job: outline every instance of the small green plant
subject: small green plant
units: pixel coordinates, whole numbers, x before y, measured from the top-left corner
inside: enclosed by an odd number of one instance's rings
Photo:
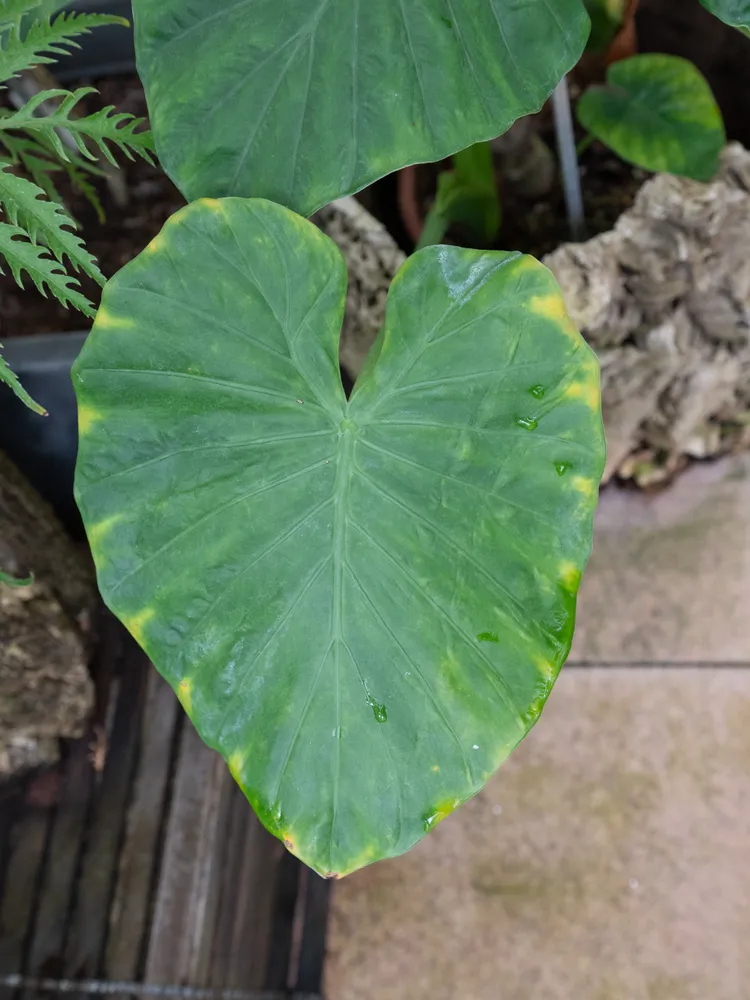
[[[718,167],[719,155],[726,141],[722,117],[707,81],[691,62],[674,56],[655,54],[632,56],[609,67],[606,85],[590,87],[580,99],[577,110],[579,121],[591,134],[611,148],[623,159],[651,171],[661,171],[688,176],[701,181],[711,180]]]
[[[42,294],[51,293],[58,301],[91,317],[96,313],[93,305],[82,293],[75,273],[84,274],[103,286],[105,279],[77,233],[77,224],[64,208],[53,177],[61,172],[101,210],[90,180],[101,173],[95,164],[100,156],[114,164],[113,149],[131,158],[136,154],[151,159],[151,134],[142,130],[143,121],[108,107],[94,113],[78,115],[80,104],[94,89],[87,87],[71,92],[59,89],[41,91],[16,110],[0,109],[0,209],[5,217],[0,223],[0,255],[21,287],[25,273]],[[6,83],[25,70],[41,64],[49,64],[76,44],[75,39],[102,24],[127,24],[119,17],[84,13],[52,13],[46,10],[60,4],[40,6],[39,0],[1,0],[0,5],[0,79]],[[45,412],[28,394],[0,356],[0,379],[35,411]]]
[[[501,208],[490,144],[485,141],[453,155],[453,169],[439,173],[435,200],[426,218],[424,227],[417,249],[440,243],[451,224],[458,223],[467,228],[476,238],[479,243],[485,245],[490,244],[496,237],[500,228]]]
[[[303,215],[408,163],[440,159],[498,134],[520,116],[536,110],[584,50],[590,25],[581,0],[447,0],[254,4],[225,0],[135,0],[136,44],[159,156],[190,202],[145,250],[107,284],[93,330],[74,369],[81,442],[75,487],[105,598],[174,688],[205,741],[221,752],[264,824],[319,873],[335,877],[407,849],[481,787],[537,720],[571,645],[577,591],[588,554],[604,450],[596,359],[571,323],[551,273],[529,257],[440,246],[419,250],[392,282],[384,327],[348,400],[338,373],[338,339],[347,296],[342,254]],[[750,0],[741,15],[750,27]]]

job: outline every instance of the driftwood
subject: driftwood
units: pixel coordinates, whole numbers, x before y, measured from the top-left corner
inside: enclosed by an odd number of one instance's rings
[[[750,154],[735,143],[725,150],[716,180],[708,185],[668,175],[658,175],[644,184],[632,208],[621,217],[613,230],[583,244],[563,246],[545,259],[561,284],[571,316],[598,354],[602,369],[602,390],[609,456],[605,480],[617,472],[647,484],[676,472],[687,456],[704,459],[749,443],[747,429],[750,400]]]
[[[581,245],[565,245],[544,259],[560,282],[571,316],[600,356],[604,413],[609,455],[605,480],[618,473],[646,485],[672,475],[690,458],[704,458],[750,445],[750,154],[736,143],[726,148],[717,180],[707,185],[663,174],[646,181],[632,209],[623,215],[614,229]],[[350,283],[340,362],[354,380],[384,319],[388,285],[405,257],[384,228],[350,197],[320,212],[315,220],[340,246],[348,264]]]
[[[84,555],[73,545],[51,511],[7,457],[0,451],[0,568],[19,579],[34,574],[33,585],[17,588],[0,583],[0,778],[58,758],[58,737],[80,736],[93,704],[93,688],[86,668],[96,590],[91,569]]]
[[[346,260],[349,277],[346,310],[340,346],[340,362],[354,382],[383,323],[389,286],[397,271],[406,258],[384,226],[351,196],[339,200],[319,211],[313,220],[340,248]]]

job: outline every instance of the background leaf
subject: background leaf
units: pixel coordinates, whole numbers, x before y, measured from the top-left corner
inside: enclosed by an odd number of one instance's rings
[[[438,177],[436,198],[427,216],[418,248],[440,243],[452,223],[461,223],[469,229],[478,243],[487,245],[497,236],[500,227],[501,207],[490,143],[482,142],[453,155],[453,170],[441,172]]]
[[[204,740],[222,753],[265,825],[319,873],[342,875],[372,861],[401,853],[482,785],[534,723],[570,648],[579,578],[590,548],[593,515],[604,454],[596,359],[568,320],[555,280],[543,266],[523,256],[435,246],[412,256],[392,284],[384,333],[347,403],[338,371],[338,343],[346,295],[346,270],[338,248],[311,224],[267,201],[197,202],[177,213],[146,251],[110,280],[92,332],[74,369],[81,439],[76,486],[104,597],[174,687]]]
[[[700,0],[703,6],[716,16],[728,24],[738,29],[750,37],[750,0]]]
[[[716,173],[720,153],[726,141],[722,117],[707,81],[691,62],[674,56],[647,53],[619,61],[609,67],[606,85],[589,87],[577,105],[578,120],[594,136],[607,144],[623,159],[651,171],[664,171],[708,182]]]
[[[186,197],[238,195],[266,197],[308,215],[319,207],[409,163],[442,159],[462,148],[504,132],[518,117],[536,111],[583,51],[589,24],[581,0],[421,0],[420,4],[401,0],[216,0],[208,6],[203,0],[134,0],[138,69],[144,84],[160,161]]]
[[[629,0],[584,0],[585,5],[591,21],[591,31],[587,45],[587,50],[604,53],[614,39],[623,22]]]

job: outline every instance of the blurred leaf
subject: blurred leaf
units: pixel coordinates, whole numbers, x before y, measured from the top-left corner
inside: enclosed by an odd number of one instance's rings
[[[451,223],[462,223],[471,231],[477,242],[486,245],[491,243],[497,235],[500,226],[501,210],[490,143],[478,143],[454,155],[452,171],[443,171],[438,178],[436,199],[428,214],[418,248],[440,243]]]
[[[750,0],[700,0],[704,7],[727,24],[736,28],[750,38]]]
[[[702,181],[709,181],[717,171],[719,155],[726,141],[722,117],[707,81],[691,62],[674,56],[649,54],[636,56],[615,63],[608,69],[606,85],[589,87],[578,104],[577,113],[580,123],[624,160],[651,171],[662,171],[690,177]]]
[[[614,39],[623,23],[626,12],[629,4],[629,0],[583,0],[591,21],[591,32],[587,46],[587,51],[604,52]]]

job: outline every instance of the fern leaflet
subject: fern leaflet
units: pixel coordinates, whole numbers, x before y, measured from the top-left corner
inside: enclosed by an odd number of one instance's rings
[[[66,213],[59,203],[47,201],[43,189],[33,182],[10,172],[11,163],[0,159],[0,203],[11,224],[22,228],[28,235],[31,243],[44,243],[64,267],[66,257],[74,269],[82,271],[103,286],[105,280],[94,258],[89,254],[80,238],[71,230],[76,228],[76,224]]]
[[[149,163],[153,163],[153,140],[149,130],[136,131],[144,124],[144,119],[125,113],[117,113],[111,105],[92,114],[77,118],[70,115],[82,99],[97,90],[90,87],[83,87],[71,92],[64,90],[48,90],[34,96],[18,111],[0,118],[0,131],[19,130],[38,133],[43,136],[61,159],[66,161],[70,159],[70,154],[61,141],[56,130],[62,128],[72,136],[81,155],[92,160],[97,158],[97,154],[87,145],[87,139],[111,164],[116,165],[116,161],[110,148],[109,143],[132,160],[137,153]],[[37,117],[35,113],[40,105],[53,98],[63,98],[58,107],[43,117]]]
[[[32,23],[24,36],[18,25],[5,32],[0,49],[0,80],[6,81],[20,72],[36,65],[53,63],[58,56],[67,55],[71,47],[79,47],[74,40],[77,36],[89,33],[92,28],[107,24],[117,24],[127,26],[128,22],[122,18],[111,15],[63,12],[53,19],[46,17]],[[20,5],[13,3],[14,10]]]
[[[58,261],[49,256],[46,249],[30,242],[25,231],[16,225],[0,222],[0,254],[5,258],[17,283],[23,288],[22,273],[27,272],[37,289],[44,295],[49,291],[66,307],[71,306],[93,319],[95,313],[94,307],[78,289],[78,281],[66,273]]]
[[[2,355],[0,355],[0,381],[8,385],[23,403],[34,411],[42,415],[46,415],[46,410],[41,406],[28,394],[19,381],[14,372],[10,369]]]

